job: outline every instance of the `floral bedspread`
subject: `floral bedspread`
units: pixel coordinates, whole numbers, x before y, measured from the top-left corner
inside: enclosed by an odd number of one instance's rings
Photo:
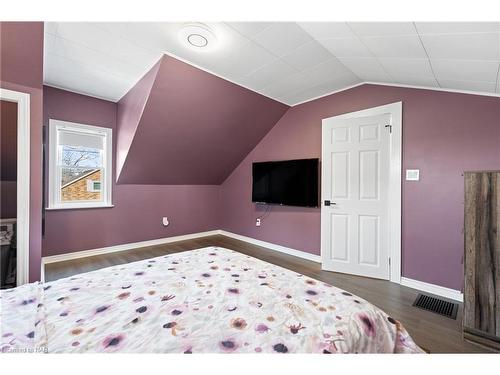
[[[1,338],[0,351],[5,352],[113,352],[212,353],[422,353],[421,349],[412,340],[401,324],[370,303],[347,292],[327,284],[243,254],[217,247],[210,247],[107,268],[43,284],[36,283],[1,292]]]

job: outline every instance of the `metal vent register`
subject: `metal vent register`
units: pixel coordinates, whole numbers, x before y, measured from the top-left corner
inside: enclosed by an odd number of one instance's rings
[[[452,319],[456,319],[458,308],[458,304],[456,303],[446,301],[442,299],[437,298],[422,294],[419,294],[417,298],[413,304],[413,306],[432,312],[445,316]]]

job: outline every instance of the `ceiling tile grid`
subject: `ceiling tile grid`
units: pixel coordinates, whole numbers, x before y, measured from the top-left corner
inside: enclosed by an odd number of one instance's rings
[[[45,28],[44,80],[46,84],[117,102],[156,62],[165,53],[257,92],[289,105],[293,105],[364,82],[370,82],[407,85],[493,94],[500,94],[500,22],[249,22],[207,23],[217,36],[220,47],[212,51],[194,51],[185,47],[178,37],[178,30],[184,23],[161,22],[77,23],[47,22]]]

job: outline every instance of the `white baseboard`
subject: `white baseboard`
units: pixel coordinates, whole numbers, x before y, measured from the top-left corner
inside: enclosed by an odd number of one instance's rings
[[[117,245],[113,246],[80,251],[57,255],[42,257],[41,271],[42,281],[44,281],[44,268],[45,264],[53,263],[76,259],[117,252],[130,250],[150,246],[158,245],[180,241],[198,238],[215,235],[222,235],[267,248],[271,250],[277,251],[304,259],[316,262],[321,262],[321,257],[313,254],[271,243],[240,235],[222,230],[214,230],[210,231],[196,233],[144,241]]]
[[[321,256],[319,255],[312,254],[302,251],[287,247],[256,239],[249,237],[237,234],[223,230],[219,230],[219,234],[239,240],[259,246],[260,246],[276,251],[311,261],[321,263]]]
[[[213,230],[209,231],[177,236],[163,238],[132,243],[122,244],[113,246],[75,252],[57,255],[42,257],[42,265],[52,263],[94,256],[104,254],[125,251],[143,247],[158,245],[203,237],[220,234],[218,230]]]
[[[461,302],[463,302],[463,293],[460,291],[440,286],[416,280],[404,277],[401,277],[401,285],[429,293],[443,297]]]
[[[124,244],[69,253],[51,256],[42,257],[41,272],[42,283],[44,279],[45,264],[53,263],[82,258],[111,253],[130,250],[144,247],[158,245],[180,241],[216,235],[222,235],[286,254],[319,263],[321,262],[321,256],[268,242],[237,234],[223,230],[213,230],[209,231],[196,233],[131,243]],[[463,301],[463,295],[460,291],[403,277],[401,277],[401,285],[429,293],[458,301]]]

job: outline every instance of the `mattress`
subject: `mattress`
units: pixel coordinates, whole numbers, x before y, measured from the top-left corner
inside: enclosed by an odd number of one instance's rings
[[[348,292],[309,277],[234,251],[218,247],[209,247],[106,268],[47,283],[34,283],[1,292],[1,352],[75,353],[96,352],[201,353],[422,353],[400,322],[370,303]]]

